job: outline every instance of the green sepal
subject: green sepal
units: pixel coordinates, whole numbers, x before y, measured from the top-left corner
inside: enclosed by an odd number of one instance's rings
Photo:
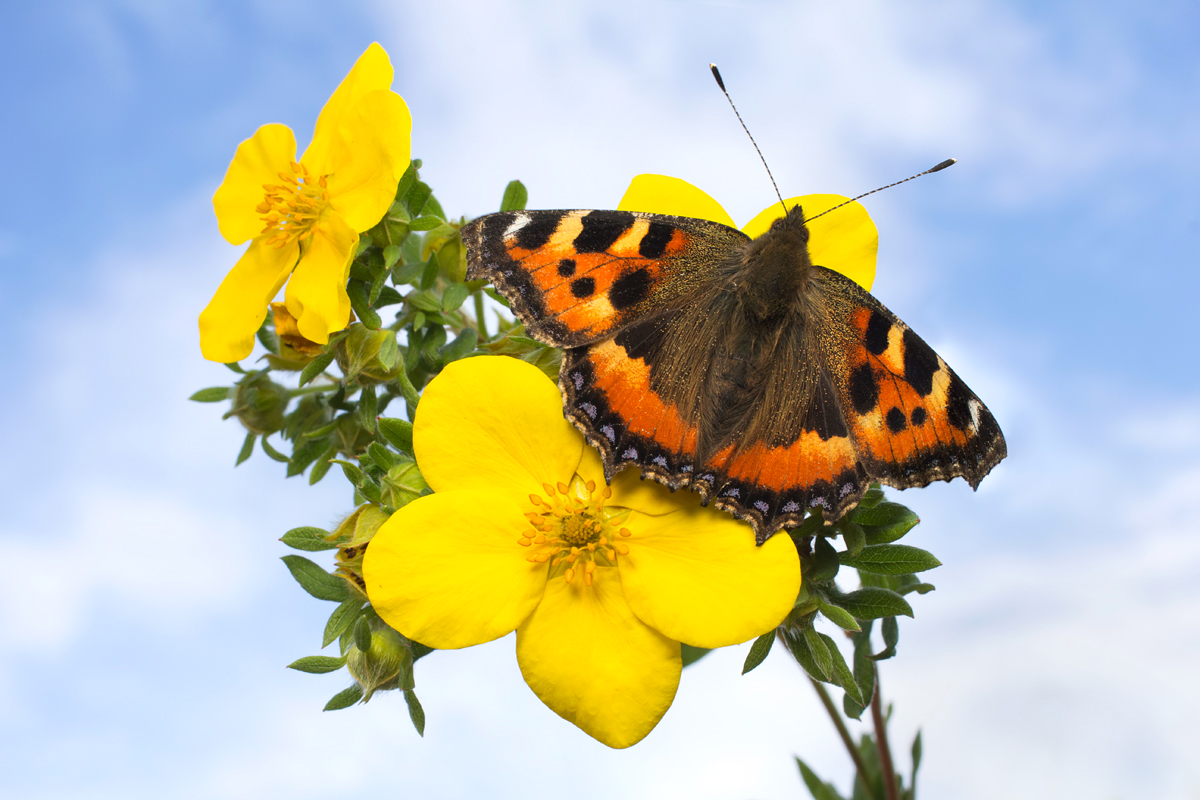
[[[753,643],[746,657],[741,674],[745,674],[751,671],[761,664],[766,658],[772,649],[773,643],[776,637],[775,630],[771,630],[759,636]]]
[[[239,374],[247,374],[245,369],[241,367],[240,363],[236,362],[229,362],[224,364],[228,368],[232,371]]]
[[[291,529],[281,537],[279,541],[294,549],[313,552],[335,549],[339,546],[328,540],[329,532],[316,527],[305,526]]]
[[[336,671],[344,666],[346,662],[345,658],[338,658],[318,655],[300,658],[287,666],[287,668],[311,674],[323,674]]]
[[[420,215],[432,193],[431,187],[417,179],[411,186],[404,196],[404,202],[408,209],[411,216],[415,218]]]
[[[327,711],[344,709],[357,703],[362,699],[363,691],[359,685],[356,684],[340,692],[332,697],[325,706],[323,710]]]
[[[681,642],[681,659],[683,667],[690,666],[711,652],[711,649],[698,647]]]
[[[452,283],[444,290],[441,301],[441,310],[448,313],[457,309],[462,305],[470,294],[470,289],[463,283]]]
[[[844,609],[829,602],[818,592],[814,597],[820,612],[828,619],[842,629],[854,632],[861,632],[861,627],[850,613]]]
[[[417,168],[413,165],[417,162],[412,162],[402,175],[398,183],[395,196],[398,200],[403,199],[415,182],[417,178]]]
[[[295,555],[285,555],[282,559],[296,581],[311,595],[319,599],[344,603],[349,597],[349,586],[345,580],[324,570],[321,566],[306,558]]]
[[[275,449],[268,441],[268,437],[264,435],[261,439],[261,447],[264,453],[274,460],[283,463],[289,463],[290,457]]]
[[[236,461],[235,467],[239,465],[249,458],[252,454],[257,436],[254,432],[248,432]]]
[[[356,647],[361,651],[365,653],[369,651],[371,647],[371,630],[368,618],[364,615],[359,617],[355,623],[354,632],[354,642]]]
[[[425,713],[414,691],[409,689],[404,691],[404,696],[409,712],[411,720],[418,734],[423,737],[425,726]]]
[[[358,403],[359,423],[368,432],[374,434],[377,414],[377,397],[374,385],[367,385],[362,387]]]
[[[913,613],[911,607],[905,599],[896,592],[880,587],[866,587],[850,593],[831,598],[836,604],[852,614],[856,620],[878,619],[890,616],[902,615],[912,617]]]
[[[380,418],[378,422],[380,431],[386,440],[399,450],[412,455],[413,449],[413,426],[411,422],[397,418]]]
[[[528,197],[528,189],[518,180],[514,180],[509,182],[505,189],[500,206],[500,212],[523,210],[527,207]]]
[[[382,252],[384,267],[385,270],[391,270],[402,257],[402,251],[399,245],[392,244],[385,247]]]
[[[302,370],[299,377],[299,386],[304,386],[309,383],[326,369],[331,364],[335,357],[334,351],[330,350],[317,356],[308,364]]]
[[[219,402],[228,399],[232,396],[233,391],[231,387],[211,387],[199,390],[191,395],[188,399],[192,401],[204,403]]]
[[[865,572],[886,575],[906,575],[924,571],[941,566],[941,562],[929,552],[915,547],[899,544],[881,544],[864,547],[858,554],[840,553],[840,563],[844,566],[849,566]]]
[[[814,800],[845,800],[830,783],[823,782],[799,757],[794,757],[801,773],[802,779]]]

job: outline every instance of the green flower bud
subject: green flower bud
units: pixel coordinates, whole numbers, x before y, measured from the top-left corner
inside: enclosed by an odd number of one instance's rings
[[[384,475],[380,482],[383,503],[397,509],[401,508],[416,499],[428,486],[420,472],[415,461],[402,456],[401,460]]]
[[[235,415],[248,431],[266,436],[282,428],[289,397],[286,389],[270,380],[267,372],[262,371],[249,374],[237,384],[233,405],[230,414]]]
[[[385,383],[396,378],[398,374],[400,355],[395,332],[390,330],[371,330],[359,322],[350,326],[348,335],[337,344],[335,352],[338,365],[348,381],[354,381],[363,386]]]
[[[347,413],[338,417],[333,433],[335,446],[340,454],[353,458],[365,451],[367,447],[374,439],[373,435],[362,427],[358,413]]]
[[[413,656],[406,640],[390,627],[384,626],[370,632],[370,648],[364,652],[355,643],[347,653],[347,668],[363,689],[363,702],[367,702],[376,691],[398,689],[411,689],[415,686],[412,673]]]

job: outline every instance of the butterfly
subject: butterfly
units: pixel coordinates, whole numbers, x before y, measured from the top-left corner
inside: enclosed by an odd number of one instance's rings
[[[626,211],[586,210],[511,211],[480,216],[462,228],[470,280],[490,279],[534,339],[565,350],[559,380],[566,416],[601,453],[607,479],[629,465],[674,490],[685,486],[754,527],[757,543],[819,511],[829,525],[858,503],[874,480],[901,489],[962,476],[974,488],[1008,452],[1000,428],[986,406],[923,340],[855,281],[811,261],[804,210],[796,205],[755,240],[733,228],[710,220]]]

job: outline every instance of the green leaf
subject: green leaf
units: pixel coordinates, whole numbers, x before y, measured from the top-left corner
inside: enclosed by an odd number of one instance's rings
[[[252,454],[257,434],[249,432],[245,439],[236,461],[235,466],[239,465],[249,458]]]
[[[277,355],[279,354],[279,345],[278,338],[274,332],[267,327],[264,319],[264,325],[259,328],[256,334],[259,341],[268,352]]]
[[[410,689],[404,691],[405,700],[409,710],[410,718],[419,735],[423,737],[425,726],[425,713],[414,691]]]
[[[847,664],[837,645],[832,638],[825,634],[818,634],[826,646],[832,658],[832,665],[831,676],[840,687],[858,704],[865,705],[867,701],[863,697],[850,668]]]
[[[446,221],[438,216],[431,215],[427,216],[422,216],[412,220],[409,224],[410,230],[421,232],[432,230],[443,224]]]
[[[879,483],[872,483],[856,508],[856,511],[864,510],[873,508],[883,501],[884,495],[882,488]],[[855,519],[861,524],[861,520]]]
[[[309,476],[309,484],[314,485],[324,477],[332,465],[332,460],[337,451],[335,444],[331,444],[327,450],[315,461]]]
[[[842,797],[830,783],[823,782],[799,757],[794,757],[802,775],[802,779],[814,800],[843,800]]]
[[[368,288],[366,284],[357,280],[351,280],[347,285],[347,292],[353,309],[358,318],[368,329],[377,330],[381,327],[382,321],[378,313],[370,305],[368,294]]]
[[[448,364],[464,357],[474,350],[478,342],[478,333],[473,329],[465,327],[454,340],[441,348],[440,353],[443,364]]]
[[[868,587],[837,597],[835,602],[854,616],[856,620],[878,619],[890,616],[902,615],[912,617],[913,613],[911,607],[905,599],[894,591],[877,587]]]
[[[359,421],[363,429],[370,433],[374,433],[377,413],[377,398],[374,384],[362,387],[358,403]]]
[[[343,602],[349,598],[349,587],[345,580],[328,572],[309,559],[295,555],[286,555],[281,558],[297,582],[311,595],[317,598],[330,601]]]
[[[439,271],[439,265],[436,253],[431,253],[425,264],[424,271],[419,285],[422,290],[428,290],[433,288],[436,284]],[[440,302],[438,306],[440,309]]]
[[[938,567],[942,564],[929,552],[915,547],[899,544],[881,544],[864,547],[856,556],[845,553],[840,554],[840,563],[844,566],[850,566],[865,572],[886,575],[905,575],[924,571]]]
[[[339,464],[342,468],[347,479],[356,487],[362,484],[366,479],[361,469],[356,465],[348,461],[340,459],[334,459],[333,462]]]
[[[804,578],[817,582],[830,581],[836,577],[840,566],[838,553],[824,536],[819,536],[815,539],[810,571]]]
[[[385,247],[382,253],[384,261],[384,266],[385,270],[391,270],[401,258],[402,254],[400,246],[393,244]]]
[[[855,556],[859,554],[867,544],[867,537],[863,527],[848,519],[844,518],[839,522],[837,527],[841,535],[847,551],[850,555]]]
[[[395,464],[395,457],[383,445],[378,442],[372,442],[368,447],[367,451],[373,461],[382,469],[386,471],[392,468]]]
[[[827,681],[827,676],[822,673],[808,644],[805,637],[793,631],[787,631],[784,635],[785,644],[798,662],[813,679],[823,681]]]
[[[371,646],[371,631],[369,621],[366,616],[360,616],[355,624],[354,631],[354,642],[359,651],[365,653],[369,651]]]
[[[685,643],[681,643],[681,652],[682,666],[686,667],[696,662],[708,654],[712,650],[693,646]]]
[[[528,192],[525,186],[518,180],[513,180],[506,186],[499,210],[503,212],[510,211],[523,210],[526,208],[528,200]]]
[[[290,457],[280,452],[268,443],[268,437],[264,435],[261,440],[261,447],[265,454],[274,460],[283,463],[289,463]]]
[[[338,545],[329,541],[326,537],[329,536],[329,532],[316,527],[298,527],[290,530],[281,537],[280,541],[291,548],[306,551],[320,551],[332,549],[336,549]]]
[[[913,742],[911,749],[912,767],[912,776],[910,786],[911,790],[915,790],[917,772],[918,772],[922,756],[922,741],[921,732],[919,729]]]
[[[814,535],[824,528],[823,516],[819,513],[812,513],[805,517],[800,526],[788,532],[794,540],[799,541]]]
[[[406,303],[413,308],[427,312],[433,312],[440,311],[441,307],[441,301],[428,291],[413,292],[406,296]]]
[[[813,627],[803,629],[803,637],[809,649],[818,668],[823,675],[825,680],[830,680],[833,676],[833,659],[826,643],[820,634]]]
[[[345,665],[346,659],[318,655],[301,658],[288,665],[288,668],[311,674],[323,674],[336,671]]]
[[[395,197],[398,199],[404,198],[415,182],[417,178],[418,160],[411,163],[403,174],[398,183]]]
[[[373,306],[379,308],[401,303],[403,298],[396,289],[386,285],[379,291],[379,296]]]
[[[856,703],[857,713],[849,714],[857,720],[875,692],[875,665],[871,655],[870,628],[861,634],[854,637],[853,670],[854,677],[864,702],[860,704]]]
[[[898,590],[900,594],[905,595],[914,591],[915,591],[919,594],[923,595],[935,590],[936,587],[932,584],[920,582],[908,585],[902,587]]]
[[[430,187],[418,179],[413,183],[404,196],[404,202],[413,218],[418,216],[424,208],[428,199],[431,195],[432,191]]]
[[[470,294],[470,289],[463,283],[452,283],[444,290],[441,302],[441,310],[447,313],[458,309]]]
[[[317,356],[308,364],[303,369],[300,374],[299,381],[299,386],[304,386],[309,383],[326,369],[331,364],[335,356],[331,350]]]
[[[353,705],[361,700],[363,695],[363,689],[357,684],[356,684],[340,692],[328,701],[323,710],[326,711],[343,709]]]
[[[853,616],[846,610],[828,602],[820,593],[816,593],[815,598],[818,608],[822,614],[832,622],[845,630],[857,632],[862,629]]]
[[[239,374],[247,374],[245,370],[241,367],[239,363],[235,362],[231,362],[223,364],[232,371]]]
[[[197,391],[187,399],[192,401],[204,403],[219,402],[228,399],[231,394],[231,387],[210,387]]]
[[[380,418],[378,422],[380,431],[390,444],[402,452],[412,454],[413,443],[412,445],[413,428],[412,423],[398,418]]]
[[[765,660],[772,648],[775,637],[775,631],[771,630],[761,635],[755,640],[750,649],[745,660],[742,672],[743,675],[754,669],[758,666]]]
[[[921,521],[913,511],[902,505],[890,502],[882,502],[873,508],[860,510],[855,513],[854,521],[864,527],[870,545],[884,544],[898,540]]]

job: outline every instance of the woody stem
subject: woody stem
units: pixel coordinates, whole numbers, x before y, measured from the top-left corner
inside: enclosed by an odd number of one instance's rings
[[[854,744],[846,725],[831,698],[828,692],[820,682],[810,677],[810,680],[835,726],[842,741],[856,768],[856,774],[864,790],[870,791],[866,781],[866,768],[861,756]]]
[[[871,704],[872,717],[876,734],[876,742],[879,754],[882,776],[887,800],[899,800],[897,783],[887,737],[886,722],[883,713],[878,669],[875,668],[875,689]]]

